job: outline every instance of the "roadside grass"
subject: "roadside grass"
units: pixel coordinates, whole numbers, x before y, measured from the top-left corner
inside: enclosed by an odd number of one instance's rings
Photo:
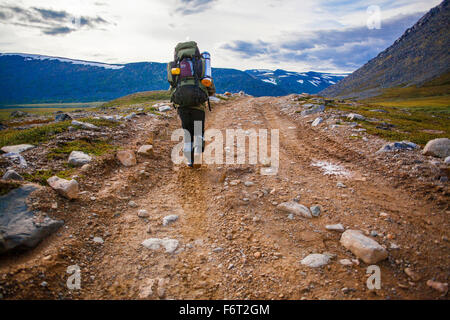
[[[110,101],[106,103],[101,106],[102,109],[106,108],[115,107],[126,107],[131,105],[140,104],[153,103],[162,100],[170,100],[170,94],[168,90],[166,91],[162,90],[160,91],[154,91],[140,92],[129,95]]]
[[[450,105],[435,97],[428,99],[435,102],[427,105],[421,104],[421,102],[412,100],[381,103],[371,104],[366,104],[354,106],[343,103],[338,103],[329,107],[356,113],[363,115],[368,119],[364,121],[356,121],[371,134],[376,135],[391,141],[408,140],[423,146],[430,140],[437,138],[450,137]],[[388,130],[376,128],[384,123],[383,122],[394,125],[394,127]],[[389,113],[376,112],[372,110],[379,109],[387,111]],[[371,118],[379,119],[379,121],[367,121]]]
[[[116,122],[117,121],[112,121],[104,119],[86,118],[80,118],[82,119],[77,119],[77,121],[89,123],[95,125],[99,127],[107,127],[111,128],[119,126],[120,123]]]
[[[47,179],[51,177],[56,175],[57,176],[64,179],[70,179],[73,174],[75,173],[75,169],[70,167],[66,170],[59,171],[47,170],[37,170],[32,173],[33,174],[26,173],[22,174],[25,180],[43,185],[47,185]]]
[[[26,144],[36,144],[45,142],[53,138],[54,136],[67,130],[70,125],[70,121],[63,121],[65,122],[54,123],[37,127],[21,130],[9,129],[0,131],[0,147],[9,145]]]
[[[75,140],[69,142],[63,143],[57,147],[50,150],[50,151],[47,155],[47,159],[66,159],[69,154],[73,151],[80,151],[92,155],[99,156],[116,149],[116,146],[102,140],[94,140],[90,141],[86,140]]]
[[[31,108],[24,106],[25,107],[7,108],[0,108],[0,121],[6,122],[10,120],[16,119],[20,119],[26,121],[27,117],[19,118],[10,118],[10,114],[15,111],[21,111],[26,112],[33,116],[44,116],[49,118],[54,119],[56,111],[71,112],[77,110],[94,111],[98,107],[83,107],[85,108],[80,107],[76,108],[77,107],[63,107],[65,106],[57,107],[47,107],[44,106],[39,108],[37,104],[36,107]]]

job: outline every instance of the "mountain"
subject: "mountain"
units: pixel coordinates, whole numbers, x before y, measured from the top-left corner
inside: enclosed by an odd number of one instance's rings
[[[291,72],[278,69],[274,71],[263,69],[245,70],[245,72],[251,75],[251,76],[264,82],[279,86],[283,90],[287,93],[295,93],[304,92],[312,94],[317,93],[326,88],[336,83],[348,75],[346,74],[335,74],[312,72],[301,73],[295,72]]]
[[[149,62],[122,64],[111,64],[29,54],[0,54],[0,104],[18,104],[37,103],[106,101],[137,92],[155,90],[165,90],[169,87],[166,75],[166,63]],[[243,91],[254,96],[281,96],[291,93],[314,93],[342,77],[311,72],[304,74],[288,72],[281,70],[259,72],[255,70],[243,71],[233,69],[213,68],[213,75],[218,93]],[[267,76],[268,72],[273,73],[270,83]]]
[[[356,98],[365,98],[377,96],[383,93],[383,89],[397,87],[420,86],[432,80],[443,76],[449,72],[450,64],[449,50],[450,46],[450,39],[448,35],[450,18],[449,0],[444,1],[425,14],[414,26],[410,28],[392,45],[362,67],[338,83],[323,90],[320,94],[331,97]]]

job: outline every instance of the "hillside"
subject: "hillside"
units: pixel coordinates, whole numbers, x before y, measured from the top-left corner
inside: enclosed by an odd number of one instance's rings
[[[450,43],[448,35],[450,16],[449,1],[445,0],[438,6],[432,9],[419,20],[414,26],[410,28],[392,45],[362,67],[338,83],[322,91],[321,94],[330,97],[357,98],[366,98],[381,95],[386,89],[397,87],[420,86],[438,77],[445,75],[450,70],[450,59],[448,50]]]
[[[126,95],[137,92],[168,89],[168,83],[166,77],[166,64],[153,62],[132,63],[121,65],[116,65],[36,55],[22,54],[0,54],[0,104],[71,102],[107,101]],[[300,74],[279,70],[274,72],[277,76],[276,82],[270,83],[259,73],[251,70],[246,72],[234,69],[218,68],[213,68],[213,74],[218,93],[243,91],[254,96],[281,96],[292,93],[315,93],[343,77],[326,74],[314,73]]]

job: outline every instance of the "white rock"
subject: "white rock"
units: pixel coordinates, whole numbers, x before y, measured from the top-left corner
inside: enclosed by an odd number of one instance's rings
[[[149,215],[148,211],[144,209],[140,209],[139,211],[138,209],[138,217],[144,218],[149,217]]]
[[[117,157],[122,164],[127,167],[130,167],[136,165],[137,163],[136,157],[134,151],[128,150],[122,150],[117,152]]]
[[[163,218],[163,225],[166,226],[178,220],[178,215],[169,215]]]
[[[80,126],[84,129],[89,130],[100,130],[100,128],[92,124],[78,121],[77,120],[73,120],[71,124],[75,126]]]
[[[332,225],[327,225],[325,226],[326,230],[342,232],[346,231],[345,230],[344,226],[341,224],[334,224]]]
[[[68,181],[69,180],[62,179],[56,176],[54,176],[48,179],[47,178],[47,182],[50,186],[52,188],[60,194],[65,197],[69,199],[75,199],[79,197],[79,186],[77,181],[76,180],[72,180]]]
[[[161,246],[165,248],[167,253],[174,253],[177,248],[179,243],[178,240],[166,238],[162,239],[155,238],[151,238],[142,242],[142,245],[147,248],[153,250],[158,250]]]
[[[446,138],[439,138],[437,139],[429,140],[423,150],[423,154],[442,158],[445,158],[450,156],[450,139]]]
[[[138,149],[137,153],[141,155],[149,155],[149,156],[153,155],[153,146],[151,145],[143,145]]]
[[[22,145],[6,146],[1,148],[2,151],[6,153],[14,153],[18,154],[22,152],[26,151],[35,147],[35,146],[27,144],[20,144]]]
[[[310,267],[315,268],[323,266],[329,263],[330,258],[328,255],[322,254],[310,254],[301,261],[302,266],[303,265],[306,265]]]
[[[354,230],[346,230],[342,235],[340,241],[341,244],[366,263],[371,264],[375,264],[387,258],[389,253],[377,242],[370,238],[363,235],[360,231]]]
[[[254,185],[254,182],[250,181],[247,181],[243,184],[247,187],[249,187]]]
[[[158,110],[160,111],[158,112],[167,112],[171,110],[171,107],[167,105],[163,105],[165,106],[160,106]]]
[[[365,120],[366,118],[362,115],[354,113],[351,113],[347,115],[347,118],[350,120]]]
[[[449,156],[445,158],[444,163],[446,164],[450,164],[450,156]]]
[[[93,242],[101,244],[105,243],[104,242],[104,240],[100,237],[94,237],[93,240]]]
[[[347,259],[343,259],[339,260],[339,262],[340,264],[345,266],[349,266],[353,265],[353,262],[351,260]]]
[[[91,162],[92,161],[92,157],[85,153],[80,151],[72,151],[69,157],[68,162],[70,164],[74,166],[82,166]]]
[[[321,117],[316,118],[312,123],[311,126],[315,127],[322,123],[323,122],[323,118]]]
[[[294,214],[302,216],[306,218],[312,218],[312,215],[309,209],[305,206],[300,204],[293,201],[289,202],[284,202],[278,205],[277,208],[285,212]]]

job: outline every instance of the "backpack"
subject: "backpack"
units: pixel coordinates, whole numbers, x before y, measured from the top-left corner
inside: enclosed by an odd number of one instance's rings
[[[206,87],[201,83],[201,79],[204,77],[205,71],[205,61],[202,57],[196,42],[192,41],[188,42],[180,43],[175,47],[174,61],[168,63],[167,68],[168,81],[170,82],[171,102],[172,102],[181,107],[195,107],[208,101],[208,92]],[[179,68],[179,75],[172,75],[172,68]]]

